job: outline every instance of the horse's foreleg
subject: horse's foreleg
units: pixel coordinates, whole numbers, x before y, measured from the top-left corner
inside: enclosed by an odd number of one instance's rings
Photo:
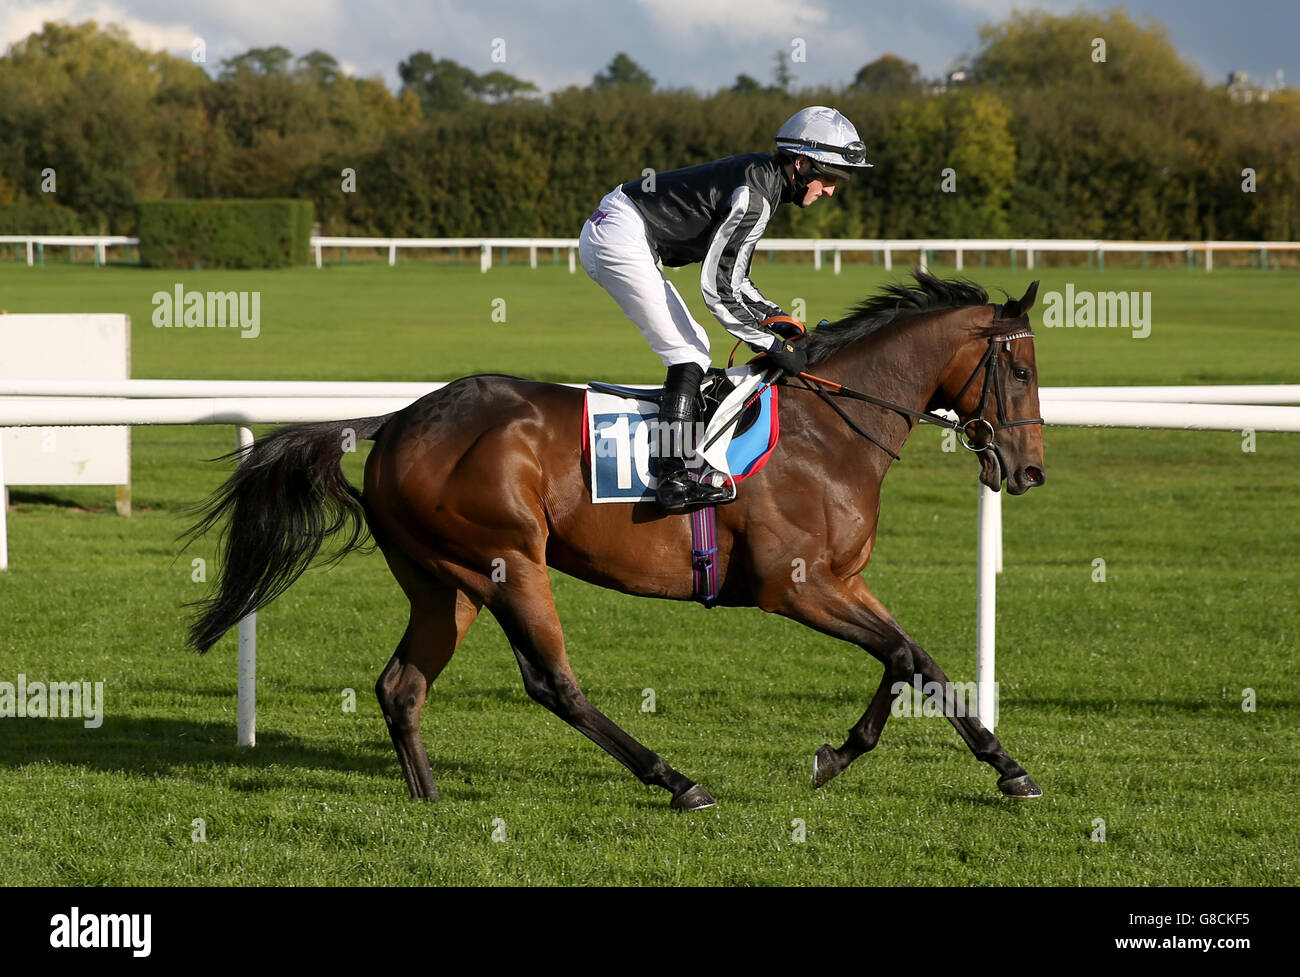
[[[824,744],[814,758],[814,787],[821,787],[843,771],[853,761],[876,746],[897,695],[911,687],[915,674],[943,689],[943,710],[976,757],[993,766],[1000,774],[998,784],[1003,793],[1019,797],[1040,797],[1041,791],[976,717],[966,717],[956,706],[955,691],[938,665],[898,624],[857,575],[846,580],[829,575],[799,586],[780,612],[825,633],[860,645],[885,665],[885,672],[870,705],[839,748]]]
[[[884,665],[884,675],[867,709],[839,748],[824,744],[814,756],[814,787],[820,787],[835,777],[857,758],[877,745],[900,687],[910,682],[914,671],[913,650],[916,646],[857,575],[848,580],[827,573],[800,585],[789,593],[785,602],[778,609],[781,613],[810,627],[862,647]]]
[[[984,726],[977,716],[966,716],[964,708],[959,708],[954,688],[943,671],[926,652],[917,646],[912,653],[917,673],[923,677],[927,685],[936,684],[943,692],[942,710],[975,756],[994,767],[1000,775],[998,782],[999,789],[1008,796],[1027,798],[1039,797],[1043,793],[1021,766],[1012,759],[994,734]]]
[[[831,780],[857,758],[875,747],[890,713],[895,695],[892,690],[896,685],[895,677],[887,666],[881,682],[866,711],[850,732],[844,744],[837,749],[826,743],[814,755],[813,784],[817,789]]]
[[[411,614],[407,629],[395,653],[376,681],[376,694],[412,798],[436,801],[440,798],[419,728],[419,719],[429,688],[448,662],[478,613],[479,605],[464,594],[406,566],[398,576],[411,602]]]
[[[705,790],[669,766],[662,758],[642,745],[590,703],[582,691],[568,663],[561,627],[555,610],[545,565],[512,566],[510,583],[489,606],[505,632],[518,661],[525,688],[529,696],[604,749],[646,784],[662,787],[673,795],[672,806],[679,809],[694,809],[711,806],[716,802]]]

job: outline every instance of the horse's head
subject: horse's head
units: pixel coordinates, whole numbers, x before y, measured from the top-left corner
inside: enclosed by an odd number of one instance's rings
[[[1009,494],[1019,495],[1045,481],[1037,373],[1033,337],[1028,318],[1039,285],[1035,280],[1022,298],[992,308],[992,321],[978,324],[951,362],[936,399],[958,414],[961,424],[959,436],[965,446],[979,454],[981,465],[980,481],[997,492],[1005,478]]]

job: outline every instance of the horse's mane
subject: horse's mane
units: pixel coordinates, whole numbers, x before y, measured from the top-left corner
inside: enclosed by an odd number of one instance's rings
[[[892,324],[924,313],[942,309],[989,304],[988,295],[982,287],[967,279],[942,279],[917,269],[912,274],[915,285],[899,282],[887,284],[880,293],[866,299],[842,319],[812,330],[805,341],[809,365],[820,362],[845,346],[875,333]]]

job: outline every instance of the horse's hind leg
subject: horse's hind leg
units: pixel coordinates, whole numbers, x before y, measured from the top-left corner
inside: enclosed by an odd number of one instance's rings
[[[503,628],[517,658],[527,693],[618,760],[644,783],[661,787],[673,794],[672,807],[680,809],[696,809],[711,806],[716,802],[704,789],[669,766],[662,758],[642,745],[591,704],[581,690],[569,664],[545,566],[511,566],[511,582],[489,606]]]
[[[393,568],[411,602],[410,621],[395,653],[376,681],[376,694],[413,799],[440,800],[419,728],[419,718],[429,688],[448,662],[478,613],[479,605],[463,593],[409,564]]]

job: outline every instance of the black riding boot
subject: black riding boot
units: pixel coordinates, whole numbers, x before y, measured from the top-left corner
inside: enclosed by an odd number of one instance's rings
[[[658,449],[656,502],[664,511],[677,511],[701,505],[716,504],[729,501],[735,496],[731,489],[698,483],[690,478],[686,461],[688,454],[694,455],[695,399],[705,371],[698,364],[690,363],[669,367],[660,405],[659,423],[654,444]]]

